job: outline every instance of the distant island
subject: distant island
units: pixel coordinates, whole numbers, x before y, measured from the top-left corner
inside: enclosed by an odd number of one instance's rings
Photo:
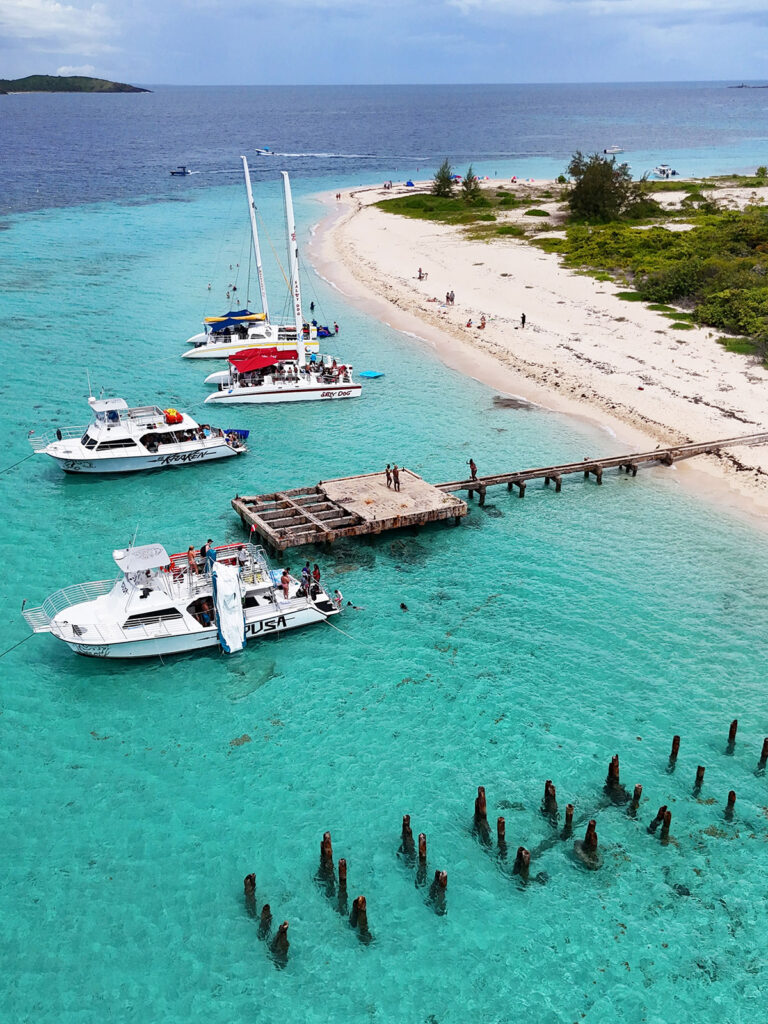
[[[146,93],[151,91],[130,85],[91,77],[79,76],[31,75],[23,78],[12,80],[0,79],[0,94],[36,92],[85,92],[108,93]]]

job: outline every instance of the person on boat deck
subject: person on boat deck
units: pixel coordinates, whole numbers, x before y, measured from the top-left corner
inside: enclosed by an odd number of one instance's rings
[[[302,579],[302,583],[308,594],[309,589],[309,585],[311,577],[311,573],[310,564],[308,560],[303,567],[301,573]]]
[[[338,611],[340,611],[342,607],[343,603],[343,596],[340,590],[336,588],[333,595],[333,603]]]
[[[196,552],[194,545],[190,545],[187,554],[189,570],[190,574],[198,574],[199,570],[197,565],[196,556]]]
[[[217,559],[217,554],[216,549],[213,545],[212,541],[209,539],[206,550],[205,561],[205,568],[209,573]]]
[[[237,558],[240,568],[244,568],[247,562],[248,558],[248,552],[244,544],[241,544],[238,549]]]
[[[319,584],[321,576],[320,569],[319,571],[319,566],[315,563],[313,568],[312,577],[315,583]]]
[[[281,584],[283,591],[284,597],[287,601],[289,599],[290,577],[289,568],[287,567],[283,569],[281,580]]]

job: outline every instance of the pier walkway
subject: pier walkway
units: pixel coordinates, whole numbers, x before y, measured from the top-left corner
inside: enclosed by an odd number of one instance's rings
[[[388,530],[448,520],[458,524],[468,510],[467,504],[451,492],[466,491],[469,498],[477,491],[480,506],[484,504],[488,487],[506,484],[509,491],[516,487],[522,499],[529,481],[540,479],[560,492],[563,476],[582,473],[585,479],[591,476],[601,485],[604,470],[614,468],[636,475],[639,466],[650,464],[671,465],[678,461],[706,454],[716,454],[727,448],[768,444],[768,432],[701,443],[688,443],[658,448],[648,451],[536,468],[448,482],[433,485],[407,469],[400,469],[401,491],[387,487],[384,472],[321,481],[316,485],[253,496],[235,496],[232,506],[251,533],[257,533],[267,547],[278,553],[290,548],[318,543],[331,543],[339,538],[366,535],[376,535]]]
[[[543,479],[546,486],[553,482],[557,493],[561,490],[563,476],[580,473],[587,479],[591,475],[601,484],[604,469],[616,468],[628,472],[635,476],[640,465],[659,464],[670,466],[678,461],[706,454],[718,454],[722,449],[739,446],[754,446],[768,443],[768,432],[754,434],[701,443],[695,442],[665,447],[659,447],[651,451],[620,455],[597,459],[586,458],[579,462],[523,470],[437,484],[438,488],[446,492],[467,491],[470,498],[477,491],[480,505],[485,503],[486,488],[506,484],[509,491],[517,487],[520,498],[524,496],[527,483],[532,480]]]

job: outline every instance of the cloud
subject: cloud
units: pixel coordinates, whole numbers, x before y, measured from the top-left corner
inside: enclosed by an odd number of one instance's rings
[[[102,4],[95,3],[81,8],[54,0],[0,0],[0,37],[25,40],[38,44],[37,48],[56,52],[88,54],[112,50],[111,39],[116,31],[116,24]]]
[[[76,76],[94,76],[96,69],[93,65],[87,64],[76,66],[62,66],[57,69],[56,75],[65,77]]]
[[[535,4],[527,0],[448,0],[449,4],[466,13],[481,11],[529,17],[539,17],[565,13],[642,18],[649,17],[666,20],[670,16],[680,17],[710,14],[725,17],[736,18],[765,13],[765,0],[675,0],[674,4],[666,0],[536,0]]]

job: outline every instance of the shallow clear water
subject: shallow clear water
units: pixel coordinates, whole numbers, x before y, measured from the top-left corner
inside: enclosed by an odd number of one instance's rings
[[[523,501],[500,488],[458,528],[443,526],[310,551],[328,581],[363,610],[347,610],[335,629],[319,627],[261,643],[230,659],[214,653],[132,665],[76,658],[48,636],[30,638],[2,658],[3,881],[0,898],[4,1019],[35,1022],[296,1020],[301,1021],[665,1021],[743,1021],[761,1019],[765,991],[766,780],[754,772],[764,734],[768,553],[763,536],[679,488],[675,472],[658,468],[629,479],[607,474],[603,487],[571,478],[559,496],[533,484]],[[357,402],[318,407],[231,410],[231,424],[251,429],[251,453],[241,461],[114,480],[70,479],[37,457],[0,476],[4,544],[2,651],[26,636],[18,608],[65,584],[112,574],[111,551],[134,535],[175,549],[244,536],[228,502],[234,496],[370,470],[394,460],[434,480],[455,478],[471,455],[483,472],[618,450],[609,434],[540,410],[494,407],[492,391],[441,366],[426,348],[345,307],[316,277],[305,298],[343,326],[337,348],[358,367],[385,370]],[[6,466],[25,456],[27,430],[85,421],[86,366],[96,389],[190,410],[205,397],[204,368],[178,359],[182,344],[234,275],[246,232],[240,188],[197,190],[188,201],[78,207],[17,216],[2,237],[3,373],[0,391]],[[349,865],[349,895],[366,894],[374,943],[364,947],[314,881],[323,830]],[[473,800],[479,783],[487,787],[490,820],[504,813],[511,854],[520,843],[534,852],[532,874],[547,876],[522,888],[471,833]],[[556,782],[560,806],[576,804],[577,836],[594,815],[604,860],[601,871],[584,872],[538,811],[545,779]],[[429,870],[448,870],[447,915],[436,916],[397,853],[402,815],[429,836]],[[242,878],[254,870],[258,900],[291,925],[289,965],[277,972],[243,905]],[[645,786],[637,821],[601,799],[607,763],[618,752],[625,784]],[[282,243],[278,191],[270,184],[256,193],[275,244]],[[665,847],[645,827],[663,802],[672,809],[672,842]],[[298,207],[304,228],[319,217],[306,183]],[[677,771],[666,774],[672,734],[683,736]],[[738,792],[735,821],[725,823],[722,810],[729,788]],[[741,721],[735,754],[725,755],[728,723]],[[697,764],[708,768],[699,799],[690,793]]]

